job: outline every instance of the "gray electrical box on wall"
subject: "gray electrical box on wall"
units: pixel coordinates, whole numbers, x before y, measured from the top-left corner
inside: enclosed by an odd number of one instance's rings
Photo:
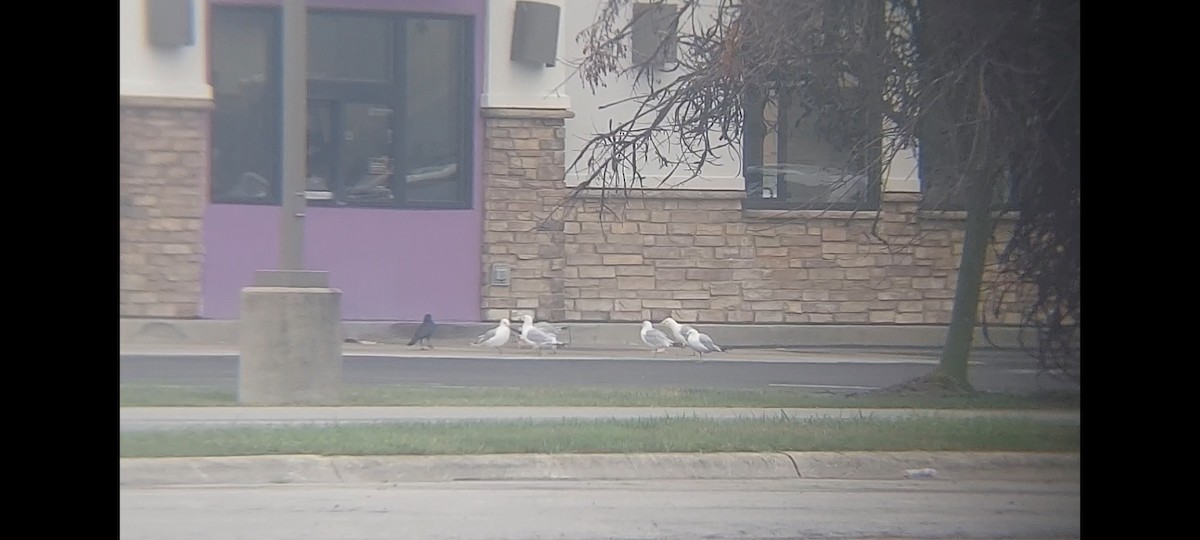
[[[194,44],[193,0],[146,0],[146,11],[147,33],[150,44],[156,47],[169,48],[175,48]]]
[[[513,28],[511,58],[514,61],[542,63],[548,67],[554,66],[556,59],[560,6],[540,2],[524,1],[517,1]]]
[[[494,263],[491,268],[490,285],[495,286],[510,286],[510,268],[508,264],[500,263]]]

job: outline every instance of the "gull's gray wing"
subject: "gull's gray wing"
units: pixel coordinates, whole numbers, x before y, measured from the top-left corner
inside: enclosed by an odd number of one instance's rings
[[[645,340],[648,344],[657,348],[667,347],[675,343],[674,341],[663,332],[659,330],[651,328],[646,333]]]
[[[475,346],[481,344],[495,337],[498,331],[498,328],[493,328],[478,337],[474,342]]]
[[[687,335],[689,331],[694,329],[688,325],[680,325],[679,330],[679,334],[682,339],[682,344],[686,345],[687,339]]]
[[[721,350],[712,340],[708,335],[704,334],[700,334],[698,339],[701,344],[709,351],[706,352],[721,352]]]
[[[540,346],[553,344],[557,343],[557,338],[553,335],[538,329],[537,326],[530,328],[525,337],[530,341]]]
[[[539,322],[534,325],[534,327],[542,331],[547,333],[556,335],[562,331],[566,327],[554,325],[550,323],[546,322]]]

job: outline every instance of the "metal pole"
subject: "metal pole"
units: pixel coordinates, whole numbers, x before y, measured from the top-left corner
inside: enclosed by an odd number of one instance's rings
[[[284,0],[282,10],[282,167],[283,176],[281,182],[282,206],[280,269],[286,271],[298,271],[303,269],[303,236],[304,219],[307,206],[305,196],[307,170],[307,21],[305,0]]]
[[[282,27],[282,213],[279,270],[259,270],[255,275],[255,286],[242,289],[238,401],[250,405],[334,405],[338,404],[342,372],[340,290],[328,287],[328,272],[303,270],[303,229],[306,206],[307,124],[307,37],[306,2],[302,0],[283,0]]]

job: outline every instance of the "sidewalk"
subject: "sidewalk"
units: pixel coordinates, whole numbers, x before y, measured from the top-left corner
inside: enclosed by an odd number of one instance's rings
[[[695,325],[697,329],[710,335],[717,344],[734,349],[748,347],[838,347],[889,348],[898,347],[939,348],[944,344],[946,325],[844,324],[748,324],[704,323]],[[234,320],[174,319],[141,319],[121,318],[120,323],[120,343],[125,344],[216,344],[237,345],[239,337],[239,322]],[[568,328],[562,339],[573,349],[588,347],[644,348],[640,338],[640,322],[576,322],[563,324]],[[396,344],[407,343],[419,322],[347,321],[343,323],[344,338]],[[432,344],[438,347],[455,347],[469,344],[476,336],[496,326],[496,321],[484,323],[462,323],[440,322]],[[1013,327],[993,327],[988,333],[997,346],[1007,349],[1019,349],[1018,329]],[[979,350],[993,348],[977,328],[974,342]]]
[[[540,421],[626,419],[674,417],[690,417],[727,420],[741,418],[858,418],[863,416],[884,419],[904,418],[913,416],[963,418],[986,417],[1024,418],[1063,425],[1079,426],[1080,412],[1076,410],[917,409],[857,408],[741,408],[707,407],[536,407],[514,406],[371,407],[355,406],[332,406],[324,407],[120,407],[120,426],[122,432],[162,429],[250,427],[288,425],[322,425],[406,422],[458,422],[524,420]]]
[[[695,362],[699,358],[689,350],[674,348],[656,355],[646,347],[572,345],[556,351],[543,351],[541,355],[512,341],[498,353],[495,349],[476,347],[464,344],[449,344],[428,350],[392,343],[342,343],[342,352],[346,356],[413,358],[525,359],[555,361],[612,360]],[[845,363],[891,364],[897,363],[937,365],[940,350],[924,348],[806,347],[793,349],[773,348],[750,349],[743,348],[705,355],[704,362],[716,362]],[[239,356],[238,344],[221,343],[120,343],[120,354],[127,356]],[[1019,365],[1031,367],[1034,361],[1021,351],[983,349],[972,353],[971,365]]]

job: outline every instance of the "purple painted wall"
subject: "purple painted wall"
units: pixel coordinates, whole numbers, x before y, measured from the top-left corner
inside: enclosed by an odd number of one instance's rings
[[[480,321],[483,184],[483,123],[477,105],[484,81],[485,0],[309,0],[308,6],[471,15],[475,17],[475,64],[473,208],[469,210],[409,210],[309,207],[305,231],[305,264],[308,269],[329,271],[331,285],[343,291],[341,307],[344,320],[420,320],[427,311],[440,321]],[[216,319],[233,319],[239,317],[241,288],[252,285],[255,270],[278,268],[280,207],[274,206],[208,204],[204,218],[205,255],[203,264],[201,317]],[[215,4],[278,5],[280,0],[212,0]]]
[[[481,221],[476,210],[410,211],[311,207],[307,213],[305,233],[305,264],[308,269],[329,271],[331,285],[342,290],[342,313],[346,320],[420,320],[425,312],[433,313],[438,320],[477,321],[480,315]],[[241,288],[251,285],[255,270],[277,268],[280,208],[243,205],[209,205],[205,215],[206,250],[203,277],[203,317],[221,319],[238,318]]]

